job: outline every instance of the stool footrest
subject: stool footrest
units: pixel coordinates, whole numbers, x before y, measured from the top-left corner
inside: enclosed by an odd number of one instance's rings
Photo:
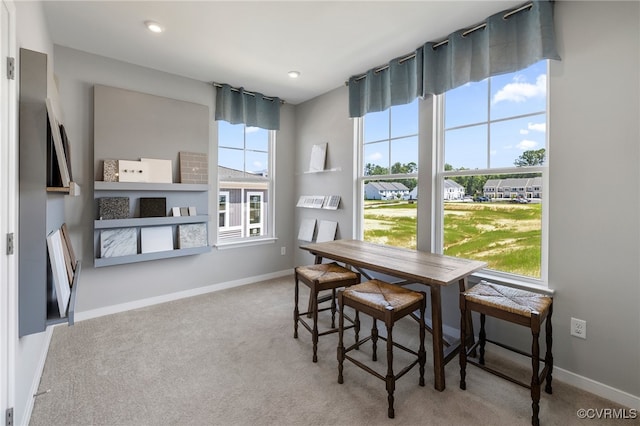
[[[339,330],[337,329],[339,328],[335,327],[322,332],[318,332],[318,337],[323,336],[329,334],[335,333]],[[313,333],[312,325],[311,327],[304,319],[300,318],[299,318],[298,322],[304,326],[310,333]],[[356,327],[355,326],[354,324],[343,327],[346,330],[352,328]]]

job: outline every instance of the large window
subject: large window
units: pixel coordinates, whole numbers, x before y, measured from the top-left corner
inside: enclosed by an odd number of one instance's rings
[[[360,168],[359,180],[362,192],[364,216],[361,227],[362,238],[367,241],[397,246],[416,248],[417,198],[418,148],[418,100],[410,104],[392,107],[382,112],[367,114],[363,120],[362,135],[362,164]]]
[[[360,234],[364,240],[416,249],[417,225],[431,231],[423,233],[432,240],[421,243],[445,254],[488,262],[487,273],[506,279],[511,278],[538,283],[546,279],[546,251],[545,202],[549,189],[547,171],[548,156],[547,135],[547,61],[542,61],[518,72],[497,76],[483,81],[464,85],[435,98],[435,120],[430,116],[424,118],[423,123],[434,122],[435,129],[418,129],[419,115],[419,99],[408,105],[390,107],[387,111],[367,114],[357,122],[360,127],[360,165],[359,182],[362,193],[362,213],[360,217]],[[429,153],[434,142],[434,164],[418,165],[418,139]],[[433,188],[423,188],[429,199],[418,200],[417,184],[419,177],[422,182],[434,182]],[[426,214],[417,218],[417,203]],[[431,108],[423,108],[425,114],[430,114]]]
[[[273,211],[270,201],[270,196],[273,192],[272,167],[272,148],[276,132],[254,127],[248,127],[242,124],[233,125],[224,121],[218,121],[218,242],[240,241],[273,236]]]
[[[489,270],[502,274],[516,275],[537,280],[545,278],[543,214],[544,201],[548,192],[547,166],[548,156],[546,131],[547,115],[547,62],[543,61],[521,71],[494,77],[451,90],[442,96],[438,105],[443,129],[440,135],[437,174],[438,185],[445,190],[452,187],[458,188],[463,194],[461,199],[442,198],[442,226],[436,230],[437,240],[436,247],[442,247],[443,253],[487,262]]]

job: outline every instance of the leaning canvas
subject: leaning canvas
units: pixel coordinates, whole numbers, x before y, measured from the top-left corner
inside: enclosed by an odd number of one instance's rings
[[[57,299],[60,317],[66,317],[71,291],[66,269],[63,251],[62,235],[59,228],[47,236],[47,244]]]

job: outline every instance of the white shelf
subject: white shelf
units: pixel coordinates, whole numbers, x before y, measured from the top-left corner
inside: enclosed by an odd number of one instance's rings
[[[335,168],[313,171],[306,171],[302,173],[304,174],[314,174],[330,172],[342,171],[342,169],[341,167],[337,167]]]
[[[211,246],[204,246],[202,247],[190,248],[156,252],[131,255],[106,258],[94,258],[94,267],[101,267],[132,263],[169,258],[193,255],[205,253],[212,251]]]
[[[94,181],[94,191],[164,191],[178,191],[185,192],[183,191],[201,192],[208,191],[208,184],[192,184],[170,183],[151,183],[129,182],[114,182]]]
[[[180,216],[156,217],[136,218],[120,219],[98,220],[94,220],[94,229],[108,229],[126,227],[134,227],[155,226],[180,224],[201,223],[209,221],[209,215],[197,215],[195,216]]]

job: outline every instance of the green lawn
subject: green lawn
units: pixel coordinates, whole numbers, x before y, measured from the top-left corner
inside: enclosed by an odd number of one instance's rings
[[[444,252],[449,255],[486,261],[490,269],[494,269],[532,277],[540,278],[541,246],[541,204],[481,203],[445,203],[445,227],[444,231],[445,243]],[[365,206],[365,240],[385,244],[416,249],[416,204],[400,203],[391,204],[369,203]]]

